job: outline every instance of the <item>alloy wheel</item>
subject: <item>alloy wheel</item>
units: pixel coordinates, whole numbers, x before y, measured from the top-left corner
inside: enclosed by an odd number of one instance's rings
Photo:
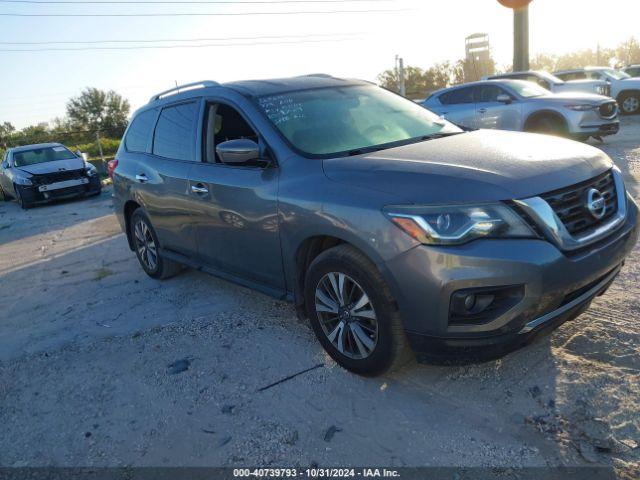
[[[341,354],[353,359],[363,359],[369,357],[375,349],[378,338],[378,323],[376,313],[367,293],[354,279],[342,272],[331,272],[324,275],[319,281],[315,291],[315,307],[320,325],[326,337]]]
[[[134,231],[136,247],[140,258],[149,271],[154,271],[157,267],[158,257],[156,245],[152,235],[151,231],[145,221],[139,220],[135,223]]]
[[[623,110],[627,113],[632,113],[637,111],[640,107],[640,99],[637,97],[629,96],[631,97],[628,97],[623,101],[622,106]]]

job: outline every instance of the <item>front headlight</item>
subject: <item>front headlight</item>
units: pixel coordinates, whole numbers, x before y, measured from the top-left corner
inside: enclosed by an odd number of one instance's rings
[[[426,244],[447,245],[462,244],[481,237],[516,238],[537,238],[536,233],[512,210],[506,205],[499,203],[471,205],[427,206],[422,207],[414,206],[400,206],[386,207],[383,212],[390,220],[406,233],[422,243]]]
[[[570,105],[565,105],[566,108],[576,111],[585,111],[594,110],[598,107],[597,105],[585,104],[572,104]]]
[[[32,183],[30,179],[26,177],[17,176],[13,179],[16,184],[23,185],[32,185]]]
[[[97,170],[95,166],[93,164],[89,163],[85,163],[85,170],[88,176],[93,176],[97,174]]]

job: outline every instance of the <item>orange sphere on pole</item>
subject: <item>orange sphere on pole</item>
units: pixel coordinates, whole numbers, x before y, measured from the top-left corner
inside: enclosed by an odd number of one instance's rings
[[[499,3],[504,6],[508,8],[515,9],[520,9],[525,7],[533,0],[498,0]]]

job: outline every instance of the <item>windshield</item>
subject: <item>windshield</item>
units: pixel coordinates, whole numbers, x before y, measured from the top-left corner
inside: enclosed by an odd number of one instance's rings
[[[308,155],[334,156],[360,153],[364,150],[374,150],[422,140],[426,137],[458,133],[462,130],[413,102],[378,87],[366,85],[312,89],[262,97],[258,99],[260,106],[274,125],[295,148]]]
[[[614,69],[607,69],[602,71],[606,76],[612,78],[616,80],[619,80],[627,78],[631,78],[631,76],[624,72],[619,71]]]
[[[507,84],[520,96],[524,98],[529,98],[536,97],[549,94],[549,90],[546,89],[536,84],[531,82],[521,81],[512,81]]]
[[[565,83],[563,80],[556,76],[545,71],[538,71],[537,74],[541,77],[552,83],[556,84],[560,84]]]
[[[31,150],[23,150],[13,154],[14,164],[17,167],[32,165],[46,162],[77,158],[74,154],[65,147],[61,146],[52,146],[54,147],[35,148]]]

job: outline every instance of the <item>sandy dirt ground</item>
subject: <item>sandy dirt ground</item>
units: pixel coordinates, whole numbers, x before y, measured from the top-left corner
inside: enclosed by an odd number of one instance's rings
[[[608,293],[594,301],[589,311],[532,345],[496,361],[477,365],[450,367],[412,364],[398,372],[374,379],[357,377],[336,366],[323,352],[308,325],[298,321],[290,305],[192,270],[163,282],[146,277],[129,248],[113,214],[109,188],[99,197],[21,211],[13,201],[0,206],[0,466],[303,466],[541,466],[602,464],[630,468],[640,475],[640,251],[637,247]],[[600,145],[624,171],[629,190],[640,197],[640,118],[624,119],[622,133]],[[305,373],[272,386],[281,379],[308,369]]]

